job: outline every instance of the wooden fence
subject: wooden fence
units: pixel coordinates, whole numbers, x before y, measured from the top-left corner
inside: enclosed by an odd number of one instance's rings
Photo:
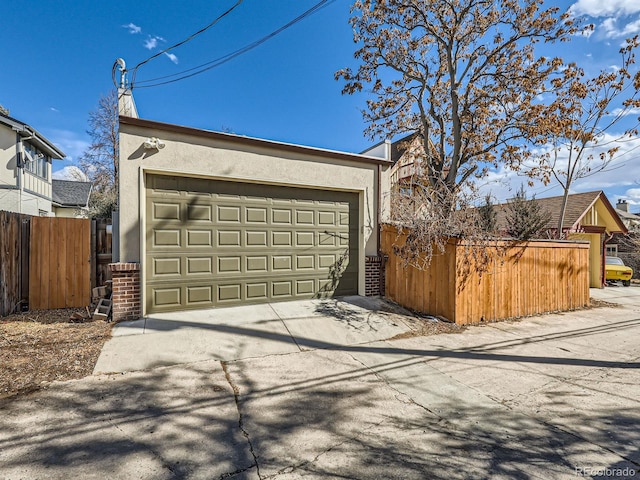
[[[28,308],[32,310],[89,306],[91,288],[105,283],[111,277],[106,265],[111,262],[111,235],[106,234],[108,221],[51,217],[36,217],[0,211],[0,317]]]
[[[386,265],[385,293],[387,297],[410,309],[436,316],[441,316],[459,324],[472,324],[555,311],[565,311],[589,305],[589,244],[585,242],[543,241],[534,241],[523,243],[500,242],[485,249],[490,262],[478,267],[461,242],[449,242],[444,253],[434,255],[430,264],[422,270],[406,264],[404,260],[394,253],[394,246],[401,246],[405,240],[395,227],[384,225],[382,235],[382,250],[388,257]]]
[[[104,285],[107,280],[111,280],[111,272],[108,265],[113,262],[111,254],[112,236],[107,233],[107,229],[111,224],[111,219],[99,218],[91,221],[91,238],[92,250],[95,254],[93,258],[93,263],[91,269],[91,286]]]
[[[50,309],[85,306],[89,304],[91,292],[91,220],[87,219],[44,217],[31,217],[31,229],[29,275],[29,309]]]
[[[28,256],[30,216],[0,211],[0,317],[19,309],[23,300],[23,292],[28,290]]]

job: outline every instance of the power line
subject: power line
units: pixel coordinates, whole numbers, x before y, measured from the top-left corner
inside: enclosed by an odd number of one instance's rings
[[[332,3],[336,0],[322,0],[297,17],[281,27],[265,36],[235,51],[205,63],[177,73],[138,82],[138,84],[145,84],[178,76],[180,77],[148,85],[137,86],[139,88],[149,88],[176,82],[188,78],[198,75],[221,65],[259,46],[280,33]],[[131,88],[135,87],[132,81]]]
[[[229,14],[243,2],[243,0],[238,0],[234,5],[217,17],[207,25],[183,40],[173,45],[158,52],[139,63],[132,69],[131,79],[131,85],[133,85],[138,68],[161,55],[166,53],[173,49],[183,45],[210,28],[219,22],[223,18]]]

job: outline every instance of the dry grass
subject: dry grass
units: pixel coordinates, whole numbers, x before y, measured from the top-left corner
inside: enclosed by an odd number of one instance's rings
[[[0,394],[0,398],[9,397],[38,390],[50,382],[77,379],[91,374],[102,347],[111,334],[111,324],[101,321],[70,322],[69,318],[72,313],[83,310],[72,309],[25,312],[0,319]]]

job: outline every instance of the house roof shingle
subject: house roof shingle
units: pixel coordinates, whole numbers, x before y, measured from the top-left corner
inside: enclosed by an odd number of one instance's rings
[[[605,196],[603,191],[586,192],[568,195],[567,205],[563,222],[563,229],[570,229],[576,227],[590,207],[595,204],[598,199],[601,198],[606,207],[618,221],[621,227],[621,231],[625,231],[626,229],[617,215],[615,210]],[[542,211],[547,211],[550,215],[550,219],[546,227],[552,229],[557,228],[563,197],[563,195],[553,197],[539,198],[529,201],[534,201],[540,206]],[[496,205],[497,224],[500,229],[506,228],[507,220],[506,221],[508,203]]]
[[[83,207],[87,205],[91,189],[91,182],[84,182],[53,179],[52,182],[52,201],[57,204],[68,207]]]

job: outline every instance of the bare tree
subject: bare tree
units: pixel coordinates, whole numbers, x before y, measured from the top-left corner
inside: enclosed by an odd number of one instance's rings
[[[90,201],[90,215],[97,217],[111,217],[111,212],[117,204],[118,166],[119,143],[118,136],[118,93],[114,90],[106,95],[100,97],[97,108],[89,114],[89,128],[87,132],[92,140],[90,145],[81,156],[79,160],[79,167],[94,185]]]
[[[635,51],[640,44],[637,36],[626,41],[625,46],[620,50],[621,60],[619,67],[600,72],[597,76],[585,79],[584,70],[575,65],[568,65],[561,76],[552,81],[552,101],[546,104],[537,105],[537,121],[523,125],[526,137],[543,152],[531,157],[530,167],[524,170],[531,176],[541,178],[546,184],[554,180],[563,188],[563,198],[557,228],[557,235],[560,239],[563,234],[563,225],[569,192],[575,181],[598,173],[609,168],[624,141],[638,135],[638,118],[624,133],[616,135],[605,135],[623,119],[635,113],[640,105],[640,71],[633,78],[629,70],[635,61]]]
[[[577,29],[568,15],[560,15],[557,8],[541,9],[543,0],[356,0],[351,21],[354,31],[354,41],[363,45],[354,55],[361,63],[356,72],[348,68],[337,72],[336,77],[346,81],[343,93],[351,94],[370,87],[373,96],[363,114],[369,125],[365,133],[372,137],[386,137],[415,132],[421,137],[425,184],[431,192],[430,200],[434,208],[455,211],[457,195],[476,177],[482,177],[489,167],[501,161],[516,162],[520,157],[512,142],[523,133],[518,127],[529,119],[530,107],[540,90],[563,62],[558,58],[549,59],[535,55],[535,42],[567,41]]]

